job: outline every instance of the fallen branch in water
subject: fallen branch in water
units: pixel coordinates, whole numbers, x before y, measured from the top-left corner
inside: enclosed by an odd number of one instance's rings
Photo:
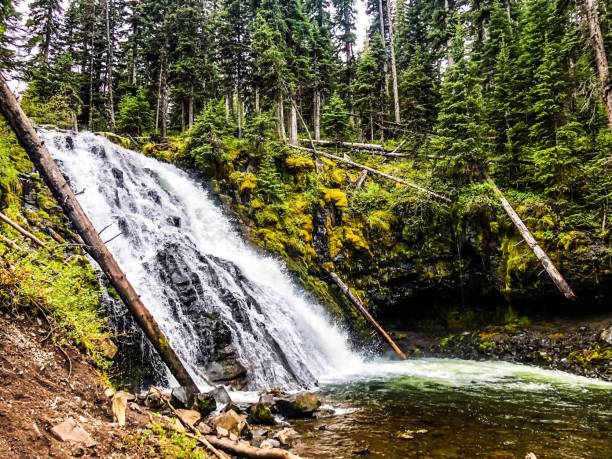
[[[428,194],[446,202],[451,202],[451,199],[445,196],[439,194],[428,189],[394,176],[353,161],[349,159],[347,159],[321,151],[315,151],[315,154],[334,160],[342,162],[357,168],[365,170],[369,172],[410,187],[422,192]],[[293,145],[289,145],[291,148],[303,151],[313,152],[312,150],[307,148]]]
[[[38,245],[44,247],[46,244],[34,235],[23,228],[8,217],[0,212],[0,220],[4,222],[20,233],[24,236],[31,240]]]
[[[337,274],[333,272],[328,272],[331,278],[348,298],[361,314],[374,328],[381,336],[382,338],[386,340],[401,360],[407,360],[405,355],[391,337],[373,317],[367,310],[360,299],[356,295],[352,293],[348,286],[341,280]]]

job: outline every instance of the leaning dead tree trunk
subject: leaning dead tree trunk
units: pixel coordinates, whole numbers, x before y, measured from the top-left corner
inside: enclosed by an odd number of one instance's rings
[[[600,25],[598,7],[596,0],[586,0],[585,7],[587,20],[589,28],[591,42],[595,53],[596,67],[601,94],[605,105],[608,119],[608,127],[612,131],[612,90],[609,72],[609,67],[602,32]]]
[[[401,360],[407,360],[405,355],[386,331],[378,323],[367,310],[360,299],[356,295],[352,293],[348,286],[340,279],[338,275],[333,272],[329,272],[330,277],[358,310],[363,317],[370,323],[377,332],[391,347]]]
[[[344,158],[321,151],[315,151],[315,154],[334,160],[342,162],[351,166],[365,170],[373,174],[378,175],[401,184],[408,186],[417,190],[435,197],[446,202],[451,202],[451,199],[447,197],[434,192],[428,189],[400,178],[391,175],[345,158]],[[303,147],[290,145],[292,148],[304,151],[312,152],[314,150]]]
[[[18,139],[48,186],[74,225],[86,245],[87,251],[96,261],[105,273],[132,315],[179,383],[191,391],[197,392],[197,386],[151,314],[141,300],[139,296],[98,234],[95,228],[77,200],[75,195],[33,127],[31,122],[24,113],[13,94],[8,87],[4,78],[0,76],[0,111],[15,133]]]
[[[389,39],[389,43],[391,62],[392,84],[393,89],[395,122],[399,124],[401,121],[400,107],[398,83],[397,68],[395,52],[393,17],[394,15],[389,0],[386,0],[388,25]]]
[[[491,178],[486,179],[502,203],[505,211],[519,231],[525,241],[541,263],[559,290],[564,294],[567,299],[575,300],[576,296],[572,289],[567,282],[554,265],[548,256],[539,245],[527,227],[513,208],[509,202],[493,181]]]

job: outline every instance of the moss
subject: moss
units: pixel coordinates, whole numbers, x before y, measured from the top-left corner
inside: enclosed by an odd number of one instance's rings
[[[587,366],[590,364],[606,362],[612,363],[612,348],[608,347],[603,348],[597,344],[595,348],[578,351],[571,352],[568,357],[571,360],[583,366]]]
[[[490,349],[495,349],[497,345],[495,342],[487,341],[483,341],[485,342],[480,343],[479,348],[480,350],[485,351],[486,351]]]
[[[299,171],[310,170],[314,169],[314,162],[311,158],[303,156],[292,155],[286,158],[285,163],[289,169]]]
[[[279,224],[279,218],[275,211],[269,206],[267,206],[257,212],[255,217],[257,222],[260,227],[273,227]]]
[[[323,198],[326,203],[332,204],[339,208],[343,209],[348,207],[348,199],[346,193],[339,189],[323,189],[324,194]]]

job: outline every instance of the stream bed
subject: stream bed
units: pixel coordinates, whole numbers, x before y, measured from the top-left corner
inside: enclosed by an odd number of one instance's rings
[[[603,459],[612,458],[612,384],[559,372],[502,362],[481,362],[445,359],[419,359],[405,362],[369,364],[353,375],[339,374],[323,382],[322,394],[327,401],[339,409],[335,416],[297,422],[295,427],[303,436],[298,452],[309,458],[523,458],[531,451],[539,458],[582,458]]]

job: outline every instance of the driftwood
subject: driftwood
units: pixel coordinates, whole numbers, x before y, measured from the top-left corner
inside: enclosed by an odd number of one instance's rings
[[[288,451],[278,448],[270,448],[264,449],[244,444],[225,438],[219,438],[215,436],[206,436],[206,438],[212,445],[229,453],[242,457],[252,459],[301,459],[300,457]]]
[[[315,151],[316,154],[327,158],[345,163],[357,168],[365,170],[373,174],[381,176],[401,184],[408,186],[417,190],[435,197],[446,202],[451,202],[450,198],[447,197],[434,192],[428,189],[394,176],[353,161],[349,159],[347,159],[321,151]],[[312,152],[312,150],[304,147],[290,145],[290,147],[299,150]]]
[[[93,225],[77,200],[75,195],[38,135],[2,76],[0,76],[0,111],[15,133],[17,138],[61,206],[74,225],[85,245],[86,249],[105,273],[132,315],[179,383],[189,391],[198,392],[197,386],[180,359],[171,346],[154,318],[148,310],[112,255],[101,239]]]
[[[24,236],[31,240],[40,247],[44,247],[46,244],[34,235],[23,228],[8,217],[0,212],[0,221],[2,221],[10,226]]]
[[[572,289],[567,282],[554,265],[548,256],[539,245],[527,227],[506,198],[493,181],[491,178],[486,179],[500,200],[507,214],[519,231],[525,241],[541,263],[559,290],[564,294],[567,299],[575,300],[576,296]]]
[[[401,360],[407,360],[405,355],[391,337],[373,317],[367,310],[360,299],[356,295],[352,293],[348,286],[340,279],[338,275],[333,272],[328,272],[331,278],[348,298],[361,314],[374,328],[381,336],[382,338],[386,340]]]
[[[368,175],[368,171],[367,170],[363,170],[359,176],[356,181],[355,187],[356,189],[360,189],[363,185]]]

